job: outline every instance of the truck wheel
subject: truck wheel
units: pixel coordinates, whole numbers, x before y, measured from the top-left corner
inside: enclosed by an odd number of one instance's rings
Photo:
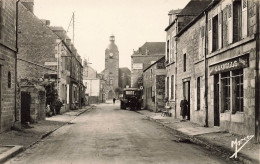
[[[124,103],[122,101],[120,104],[120,108],[123,109],[125,109]]]

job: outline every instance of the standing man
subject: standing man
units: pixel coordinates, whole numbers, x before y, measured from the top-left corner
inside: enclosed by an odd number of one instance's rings
[[[113,104],[115,104],[116,98],[114,96],[113,100]]]
[[[185,96],[184,96],[182,101],[181,99],[180,105],[181,109],[181,113],[180,113],[183,118],[184,121],[185,119],[185,118],[188,114],[188,101],[187,101]]]

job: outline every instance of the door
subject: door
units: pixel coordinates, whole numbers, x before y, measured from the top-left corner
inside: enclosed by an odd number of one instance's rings
[[[113,92],[110,90],[108,93],[108,99],[113,99]]]
[[[1,89],[2,84],[1,86],[2,82],[2,73],[1,68],[2,68],[0,64],[0,132],[2,130],[1,127],[2,129],[1,123],[1,119],[2,107],[1,109],[2,105],[1,104],[2,100],[1,102],[2,99],[1,94],[2,96],[1,92],[2,94],[2,87]]]
[[[188,106],[187,119],[190,120],[190,81],[186,81],[188,82],[184,82],[183,85],[183,96],[186,97],[186,98],[188,102]]]
[[[21,92],[21,123],[23,124],[27,122],[30,122],[31,121],[30,116],[30,111],[31,97],[29,92]]]
[[[220,126],[220,117],[219,102],[219,74],[215,75],[214,76],[214,126]]]

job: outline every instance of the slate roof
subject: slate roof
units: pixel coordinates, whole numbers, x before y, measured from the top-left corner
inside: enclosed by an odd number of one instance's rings
[[[212,1],[213,0],[191,0],[182,10],[178,15],[187,16],[196,16],[200,14]]]
[[[146,42],[143,46],[139,48],[140,49],[133,54],[135,55],[160,55],[165,54],[165,42]]]
[[[145,72],[154,65],[164,60],[165,60],[165,56],[163,56],[163,57],[159,59],[148,67],[144,70],[142,71]]]
[[[168,16],[170,14],[178,14],[183,10],[181,9],[177,9],[175,10],[171,10],[168,12]]]

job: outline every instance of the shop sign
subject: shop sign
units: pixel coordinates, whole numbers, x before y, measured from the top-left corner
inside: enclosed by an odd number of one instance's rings
[[[143,68],[143,63],[134,63],[133,66],[133,70],[142,70]]]
[[[213,65],[209,67],[209,71],[210,75],[211,75],[223,72],[234,70],[247,67],[249,66],[248,55],[244,55],[246,56],[243,56],[226,61]]]

